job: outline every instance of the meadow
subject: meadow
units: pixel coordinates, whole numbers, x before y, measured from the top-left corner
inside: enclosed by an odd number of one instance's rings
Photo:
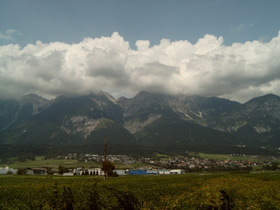
[[[61,165],[68,168],[78,168],[76,167],[90,168],[101,167],[101,163],[91,162],[93,161],[84,162],[80,162],[76,159],[44,159],[44,156],[37,156],[36,155],[35,160],[30,160],[20,161],[16,160],[16,156],[10,163],[1,163],[0,167],[5,167],[5,165],[7,165],[11,168],[17,169],[22,168],[33,168],[40,167],[47,168],[45,167],[56,169]],[[133,163],[121,163],[116,162],[114,164],[117,170],[118,169],[137,168],[141,167],[150,166],[150,164],[146,163],[137,162]]]
[[[223,160],[227,160],[229,159],[235,161],[261,161],[265,159],[268,159],[264,156],[260,157],[256,157],[252,158],[249,154],[249,156],[233,156],[229,154],[214,154],[202,153],[198,153],[198,154],[201,158],[206,159]],[[274,160],[272,161],[274,162],[280,162],[279,158]]]
[[[109,178],[105,180],[100,176],[74,176],[70,177],[60,176],[34,176],[4,175],[0,176],[0,209],[109,209],[280,209],[280,173],[275,172],[273,173],[193,173],[178,175],[157,175],[135,176],[129,175]]]

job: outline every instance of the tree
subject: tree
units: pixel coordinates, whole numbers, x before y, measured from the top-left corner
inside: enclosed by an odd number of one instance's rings
[[[59,174],[63,175],[62,174],[69,171],[68,168],[64,167],[60,165],[59,164],[58,173]]]
[[[14,173],[12,171],[8,171],[7,174],[8,175],[12,175]]]
[[[106,173],[108,176],[112,176],[115,169],[115,165],[110,161],[106,161],[106,165],[104,160],[102,163],[102,170],[105,172],[106,169]]]
[[[55,173],[51,170],[52,168],[51,167],[47,167],[47,174],[49,175],[53,175]]]
[[[271,170],[272,169],[273,170],[277,170],[278,168],[278,163],[276,162],[272,162]]]
[[[25,168],[19,168],[17,174],[20,175],[26,175],[27,173],[27,169]]]

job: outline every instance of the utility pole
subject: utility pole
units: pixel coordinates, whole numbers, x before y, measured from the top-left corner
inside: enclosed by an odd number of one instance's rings
[[[107,141],[107,137],[105,137],[104,142],[104,180],[106,180],[107,172],[107,164],[106,155]]]

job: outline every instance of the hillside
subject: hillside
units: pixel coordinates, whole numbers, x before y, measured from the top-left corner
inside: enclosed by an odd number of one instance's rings
[[[93,151],[97,153],[103,153],[102,145],[106,136],[112,153],[140,153],[157,151],[183,153],[187,151],[193,151],[227,153],[233,152],[237,153],[269,153],[278,154],[280,127],[280,97],[273,95],[267,95],[253,99],[243,104],[225,99],[213,97],[156,94],[143,91],[132,98],[121,97],[117,100],[107,93],[101,91],[100,93],[73,97],[60,96],[53,100],[48,100],[35,95],[29,95],[17,100],[0,100],[0,148],[3,154],[8,155],[26,151],[39,153],[38,147],[42,152],[65,151]],[[21,150],[21,148],[28,148],[28,145],[30,149]]]

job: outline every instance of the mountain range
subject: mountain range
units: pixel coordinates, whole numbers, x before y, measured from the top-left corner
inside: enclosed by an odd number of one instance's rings
[[[105,136],[107,140],[109,153],[139,154],[156,152],[175,153],[185,153],[191,151],[217,153],[238,153],[269,154],[278,155],[280,144],[280,97],[270,94],[255,98],[243,104],[233,101],[216,97],[210,97],[178,95],[169,95],[153,93],[144,91],[140,92],[132,98],[123,97],[116,99],[108,93],[102,91],[98,93],[73,97],[60,96],[52,100],[45,99],[37,95],[27,95],[17,100],[0,100],[0,148],[1,156],[15,155],[22,153],[42,154],[68,152],[93,152],[102,154]]]

